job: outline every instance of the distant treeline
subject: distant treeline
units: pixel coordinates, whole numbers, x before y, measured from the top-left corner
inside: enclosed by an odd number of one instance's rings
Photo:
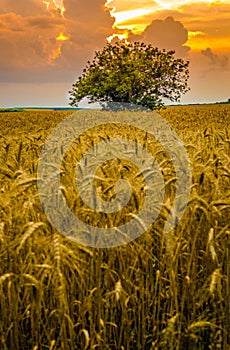
[[[216,104],[230,104],[230,99],[227,100],[229,101],[220,102],[216,102]]]
[[[22,108],[0,108],[0,112],[22,112],[25,110]]]
[[[22,108],[18,107],[13,107],[15,108],[0,108],[0,113],[5,112],[22,112],[41,111],[59,111],[84,110],[91,109],[89,108],[83,108],[65,107],[26,107]],[[230,99],[227,101],[218,102],[212,103],[206,103],[209,104],[230,104]],[[188,106],[193,105],[205,105],[205,103],[190,103],[192,104],[187,104]],[[184,106],[181,104],[177,104],[175,105],[171,105],[174,106]]]
[[[88,108],[75,108],[69,107],[71,108],[65,107],[55,107],[51,108],[47,107],[34,107],[28,108],[30,107],[23,108],[19,108],[16,107],[12,108],[0,108],[0,112],[25,112],[30,111],[28,112],[35,111],[56,111],[75,110],[84,110]]]

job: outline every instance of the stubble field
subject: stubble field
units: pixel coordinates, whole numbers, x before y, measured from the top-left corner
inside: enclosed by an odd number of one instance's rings
[[[131,243],[118,247],[103,249],[81,246],[62,236],[52,227],[42,209],[37,190],[37,164],[43,144],[54,127],[72,112],[38,112],[0,113],[0,339],[0,350],[76,350],[98,349],[119,350],[192,350],[196,349],[209,350],[230,348],[230,152],[230,105],[206,105],[205,106],[169,107],[159,113],[172,125],[184,144],[190,160],[192,172],[192,184],[190,198],[182,219],[170,234],[170,249],[167,248],[164,232],[164,225],[170,210],[167,199],[163,204],[158,218],[143,235]],[[126,137],[126,128],[120,127],[106,130],[98,128],[87,132],[75,142],[75,146],[65,157],[62,167],[61,190],[70,208],[81,220],[99,227],[119,226],[130,219],[130,213],[137,214],[145,201],[144,180],[134,165],[118,160],[105,164],[98,170],[95,184],[99,195],[106,201],[114,198],[113,183],[122,176],[130,181],[133,192],[127,207],[117,215],[103,215],[88,209],[82,201],[74,182],[75,169],[73,165],[93,143],[118,134]],[[176,189],[175,171],[166,152],[148,134],[132,132],[128,137],[148,148],[155,156],[165,177],[166,195],[173,201]],[[84,116],[95,111],[78,111]]]

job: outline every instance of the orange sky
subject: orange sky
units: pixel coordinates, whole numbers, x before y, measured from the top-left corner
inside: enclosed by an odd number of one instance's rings
[[[230,0],[226,1],[148,0],[107,0],[107,7],[105,6],[106,0],[41,0],[0,0],[0,106],[32,105],[63,106],[68,105],[68,92],[72,84],[81,73],[88,59],[92,59],[95,51],[103,48],[107,39],[115,36],[126,37],[130,40],[144,41],[160,48],[172,49],[176,51],[176,55],[190,61],[190,80],[191,92],[181,99],[183,103],[204,102],[213,102],[230,98]]]
[[[124,0],[108,0],[108,6],[112,9],[111,12],[115,18],[115,27],[122,29],[128,28],[134,33],[139,34],[143,32],[148,24],[149,26],[153,19],[165,19],[168,15],[173,16],[174,19],[181,21],[188,31],[188,40],[186,45],[190,46],[192,50],[199,50],[205,47],[211,47],[219,51],[223,51],[230,50],[230,1],[225,0],[221,1],[199,0],[194,1],[182,0],[151,1],[151,0],[136,1]]]

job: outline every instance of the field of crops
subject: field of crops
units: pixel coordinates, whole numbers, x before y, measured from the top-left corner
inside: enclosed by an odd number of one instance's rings
[[[37,188],[37,172],[38,160],[44,142],[55,126],[72,112],[48,111],[0,113],[0,331],[0,350],[85,350],[89,349],[114,350],[197,350],[230,349],[230,150],[230,105],[204,105],[206,106],[169,107],[159,113],[170,123],[185,145],[192,167],[192,184],[189,202],[182,218],[170,234],[170,250],[167,249],[164,232],[164,224],[169,212],[168,204],[164,201],[158,218],[144,234],[130,243],[119,247],[98,249],[79,245],[61,235],[50,223],[42,209]],[[126,136],[127,128],[119,128],[108,131],[98,128],[87,132],[78,139],[69,154],[65,156],[62,167],[61,189],[71,210],[82,220],[96,226],[120,225],[130,219],[129,212],[138,213],[144,202],[144,179],[135,167],[120,160],[110,161],[98,170],[95,185],[100,196],[105,200],[110,200],[114,195],[113,183],[123,174],[132,184],[133,194],[126,208],[116,216],[90,211],[81,200],[73,179],[75,169],[72,163],[80,158],[95,140],[99,141],[111,137],[112,132]],[[130,137],[154,153],[167,179],[166,193],[173,200],[175,193],[175,172],[168,156],[147,133],[133,134]],[[91,113],[93,118],[94,111],[78,111],[82,116]]]

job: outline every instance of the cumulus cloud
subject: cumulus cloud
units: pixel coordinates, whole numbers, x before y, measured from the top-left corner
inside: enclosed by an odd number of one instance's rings
[[[144,39],[146,42],[151,43],[161,49],[171,50],[175,50],[179,56],[185,56],[187,52],[188,52],[190,48],[184,45],[188,39],[188,30],[184,27],[182,23],[178,21],[175,21],[172,17],[168,17],[164,20],[155,20],[148,26],[146,28],[144,32]]]
[[[65,11],[61,11],[61,5],[62,1],[46,1],[47,4],[41,0],[0,0],[0,69],[1,81],[11,82],[16,81],[26,82],[33,81],[69,81],[75,72],[79,74],[88,59],[92,58],[95,51],[100,49],[105,45],[107,37],[112,34],[114,20],[104,5],[104,0],[86,0],[82,2],[74,0],[64,0]],[[60,5],[55,7],[55,2]]]
[[[160,49],[172,50],[176,51],[177,56],[186,56],[191,47],[184,45],[188,39],[188,30],[184,27],[182,23],[178,21],[175,21],[172,17],[168,17],[164,20],[153,20],[151,24],[147,26],[143,33],[140,35],[135,35],[130,32],[129,39],[131,41],[140,40],[157,47]]]
[[[0,13],[4,14],[9,13],[15,13],[24,17],[29,16],[36,14],[40,14],[45,12],[45,8],[43,3],[42,1],[30,0],[22,0],[18,1],[12,0],[0,0]]]
[[[225,70],[229,68],[229,59],[228,57],[224,55],[220,55],[214,54],[210,48],[208,48],[204,50],[201,50],[202,55],[203,55],[208,58],[210,63],[223,70]]]
[[[230,49],[229,39],[230,33],[229,18],[230,10],[230,1],[215,1],[211,2],[206,0],[202,1],[187,1],[187,4],[184,0],[171,1],[171,4],[168,2],[159,1],[157,6],[151,1],[143,1],[143,8],[138,0],[137,2],[130,0],[130,1],[132,7],[136,3],[136,9],[138,6],[143,10],[148,10],[152,5],[152,8],[150,12],[143,15],[141,11],[137,17],[133,18],[124,18],[120,23],[122,28],[130,29],[137,34],[144,30],[146,26],[151,24],[153,20],[165,20],[168,16],[173,17],[175,21],[180,21],[189,32],[187,46],[191,46],[191,50],[195,50],[199,51],[205,47],[211,47],[216,50],[227,48]],[[114,4],[120,12],[125,14],[125,9],[129,8],[128,2],[129,0],[113,0],[111,4]],[[167,5],[172,5],[167,10]],[[198,35],[202,32],[203,36]]]

